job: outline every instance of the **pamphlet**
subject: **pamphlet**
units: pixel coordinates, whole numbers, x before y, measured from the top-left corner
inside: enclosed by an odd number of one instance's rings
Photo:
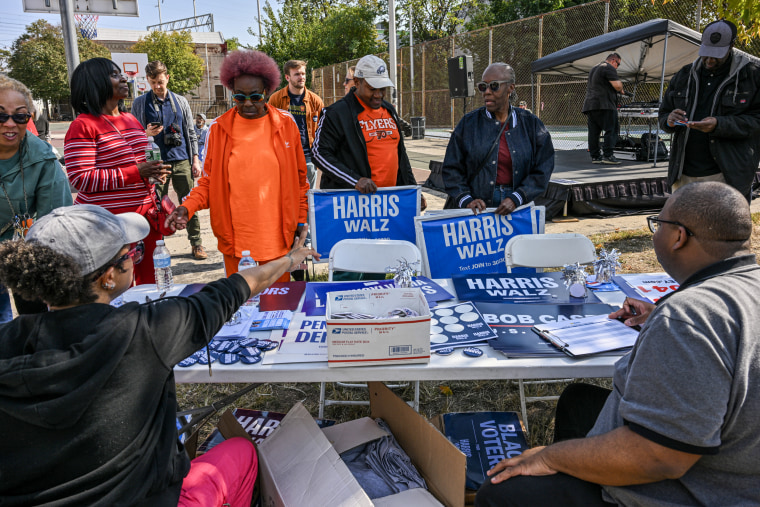
[[[576,357],[632,347],[638,337],[638,331],[617,320],[601,315],[567,321],[535,325],[533,329],[561,350],[572,357]]]

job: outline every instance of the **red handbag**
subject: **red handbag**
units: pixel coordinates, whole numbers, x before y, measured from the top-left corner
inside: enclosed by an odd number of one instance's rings
[[[149,221],[151,228],[163,236],[170,236],[176,232],[165,225],[167,217],[175,210],[176,206],[166,194],[161,199],[155,190],[152,190],[148,187],[154,202],[153,206],[146,212],[145,217]]]

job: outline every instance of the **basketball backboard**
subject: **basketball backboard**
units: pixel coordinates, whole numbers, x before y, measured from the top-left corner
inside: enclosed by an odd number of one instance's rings
[[[107,16],[128,16],[139,17],[138,0],[72,0],[74,9],[73,14],[87,14]],[[25,12],[42,13],[60,13],[60,9],[59,0],[23,0],[23,7]]]
[[[148,63],[148,57],[146,53],[111,53],[111,60],[119,66],[123,72],[127,75],[130,80],[146,78],[145,69]]]

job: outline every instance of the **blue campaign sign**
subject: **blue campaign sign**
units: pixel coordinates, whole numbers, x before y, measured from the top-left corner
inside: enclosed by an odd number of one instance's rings
[[[345,239],[389,239],[415,242],[414,218],[419,213],[420,191],[417,186],[384,187],[371,194],[362,194],[355,190],[315,190],[309,192],[309,207],[312,241],[314,247],[326,261],[331,249],[338,241]]]
[[[508,215],[497,215],[491,212],[475,215],[468,210],[445,215],[435,214],[430,217],[420,217],[415,220],[418,234],[418,245],[423,252],[431,278],[449,278],[456,274],[491,273],[506,273],[504,248],[510,238],[520,234],[532,234],[542,232],[543,224],[539,224],[542,207],[525,206]]]
[[[326,305],[326,296],[328,292],[359,290],[373,290],[384,288],[395,287],[394,280],[379,280],[374,281],[332,282],[313,282],[307,283],[302,310],[307,316],[325,316]],[[425,277],[415,277],[412,282],[413,287],[420,288],[430,307],[435,307],[438,301],[453,299],[453,295],[433,281]]]
[[[560,272],[528,273],[518,273],[473,274],[453,275],[452,281],[459,300],[474,301],[517,303],[552,304],[569,304],[600,303],[599,299],[590,291],[586,289],[586,297],[580,298],[571,297],[565,285]]]

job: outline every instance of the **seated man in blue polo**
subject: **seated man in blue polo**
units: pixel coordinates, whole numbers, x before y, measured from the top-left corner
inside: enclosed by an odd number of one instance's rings
[[[475,507],[560,505],[567,506],[675,506],[696,505],[721,506],[760,505],[760,433],[757,421],[760,414],[760,320],[757,302],[760,291],[760,267],[750,247],[753,225],[748,203],[740,191],[720,182],[688,183],[674,192],[658,215],[648,217],[655,254],[663,268],[681,287],[652,305],[630,298],[610,318],[624,318],[627,325],[643,324],[635,346],[615,364],[612,390],[579,383],[569,385],[557,404],[554,445],[530,449],[517,457],[501,461],[489,473],[490,479],[479,488]]]
[[[484,99],[484,106],[464,116],[460,121],[450,139],[442,167],[442,174],[445,190],[448,196],[446,208],[470,208],[475,214],[489,208],[496,208],[496,214],[507,215],[522,205],[530,202],[544,193],[554,169],[554,150],[550,135],[542,122],[527,110],[510,106],[509,99],[515,88],[515,74],[512,66],[499,62],[488,66],[482,76],[482,82],[476,84]]]

